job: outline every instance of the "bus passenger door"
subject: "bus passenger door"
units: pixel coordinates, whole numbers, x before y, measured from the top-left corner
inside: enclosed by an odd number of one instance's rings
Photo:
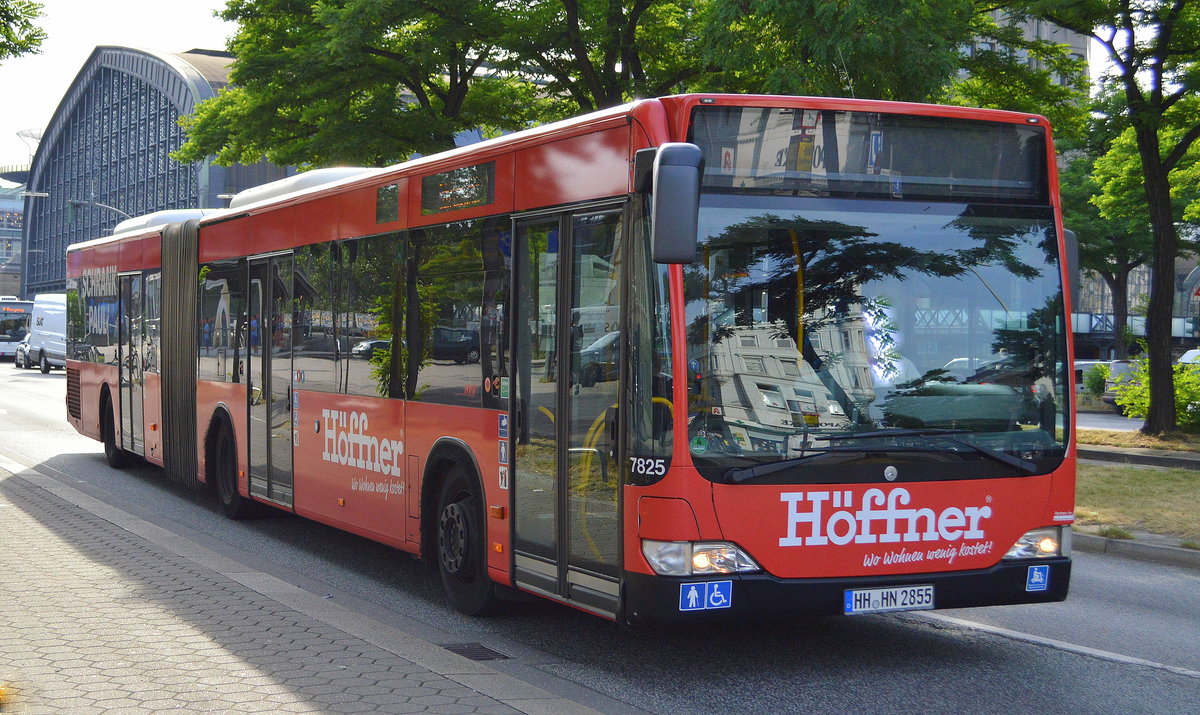
[[[120,443],[123,449],[138,455],[145,455],[144,441],[142,355],[144,320],[143,279],[141,274],[120,275],[119,365],[120,405]]]
[[[614,615],[618,607],[620,562],[619,473],[615,440],[619,381],[619,354],[609,346],[618,346],[622,266],[620,258],[621,210],[609,208],[571,214],[523,219],[516,221],[516,325],[512,369],[515,384],[510,442],[512,454],[515,578],[520,585],[568,601],[593,612]]]
[[[250,490],[252,494],[286,506],[291,506],[293,501],[292,447],[293,443],[292,354],[292,307],[293,257],[289,254],[250,260],[249,302],[250,374],[248,383],[249,407],[249,438]]]

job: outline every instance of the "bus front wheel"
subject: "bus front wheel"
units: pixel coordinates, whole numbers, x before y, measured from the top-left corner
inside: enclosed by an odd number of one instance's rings
[[[441,487],[437,517],[437,555],[440,578],[448,597],[455,609],[467,615],[484,615],[495,610],[497,603],[496,589],[486,572],[486,558],[483,507],[483,501],[476,481],[464,467],[456,465],[451,470]]]

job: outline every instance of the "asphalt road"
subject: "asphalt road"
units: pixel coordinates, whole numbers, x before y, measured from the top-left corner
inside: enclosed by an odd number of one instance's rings
[[[1076,421],[1079,428],[1088,429],[1097,429],[1127,431],[1136,431],[1142,428],[1144,421],[1140,419],[1125,417],[1114,412],[1084,412],[1077,415]]]
[[[1063,604],[749,624],[698,629],[628,630],[572,610],[544,602],[519,603],[504,615],[487,619],[463,618],[445,605],[434,573],[404,554],[299,518],[281,515],[246,523],[222,519],[211,496],[170,485],[156,468],[143,467],[117,472],[105,466],[99,443],[78,436],[63,419],[64,374],[14,371],[9,363],[0,363],[0,454],[40,470],[186,538],[202,539],[221,553],[344,604],[353,604],[369,616],[437,642],[480,642],[514,657],[503,666],[528,674],[552,674],[609,697],[605,710],[616,712],[706,713],[893,712],[1195,712],[1200,696],[1200,572],[1077,552],[1071,598]]]

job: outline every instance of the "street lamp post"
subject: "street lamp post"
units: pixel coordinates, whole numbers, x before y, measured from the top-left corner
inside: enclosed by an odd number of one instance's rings
[[[88,200],[76,200],[72,199],[67,201],[70,206],[77,207],[85,206],[105,209],[116,213],[126,219],[132,218],[131,215],[121,210],[109,205],[94,201]]]
[[[67,204],[70,221],[74,221],[74,210],[79,207],[93,207],[106,210],[115,213],[123,219],[131,219],[131,215],[115,207],[92,200],[67,199],[65,203]],[[29,228],[32,222],[25,220],[23,231],[23,242],[24,254],[22,258],[22,291],[26,291],[30,267],[30,253],[44,251],[36,250],[29,250],[29,244],[31,237]],[[44,191],[27,190],[20,192],[20,196],[27,199],[42,198],[50,198],[51,194]]]

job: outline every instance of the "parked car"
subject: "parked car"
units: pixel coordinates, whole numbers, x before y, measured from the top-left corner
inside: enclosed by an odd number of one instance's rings
[[[25,363],[29,368],[36,364],[43,373],[48,373],[52,367],[66,368],[66,293],[36,294],[30,318],[29,332],[25,339],[27,343]]]
[[[1119,383],[1127,383],[1132,379],[1132,374],[1136,367],[1136,361],[1130,360],[1114,360],[1109,365],[1109,375],[1106,381],[1105,390],[1101,398],[1103,402],[1112,406],[1117,413],[1124,414],[1124,409],[1116,403],[1117,392],[1115,387]]]
[[[28,359],[28,344],[29,336],[28,332],[16,346],[14,356],[14,368],[27,369],[33,366]]]
[[[1075,360],[1073,364],[1075,391],[1077,393],[1083,392],[1084,387],[1084,375],[1096,365],[1108,365],[1108,361],[1094,360]]]
[[[391,340],[368,340],[362,341],[354,345],[351,350],[351,356],[365,359],[369,359],[378,351],[390,348]]]
[[[1200,364],[1200,349],[1191,349],[1182,354],[1177,362],[1180,364]]]
[[[444,327],[436,327],[433,332],[432,358],[442,360],[452,360],[459,364],[474,363],[480,361],[480,339],[478,330]]]

